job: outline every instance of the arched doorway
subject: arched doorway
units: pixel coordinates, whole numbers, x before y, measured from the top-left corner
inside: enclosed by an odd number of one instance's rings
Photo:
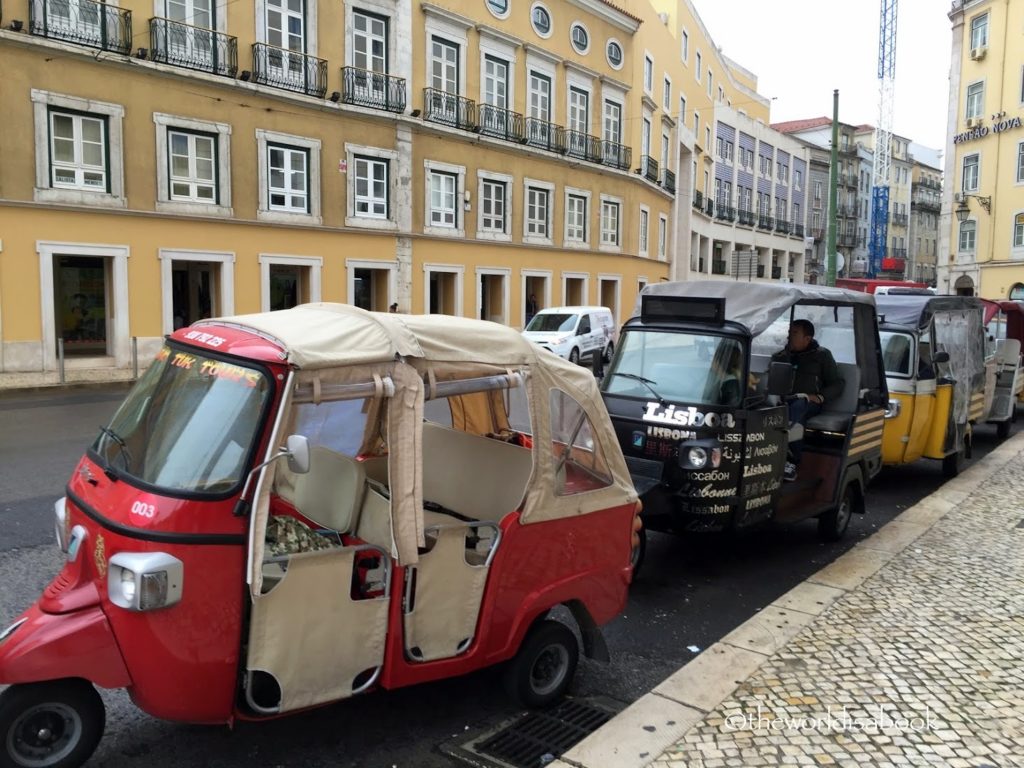
[[[957,279],[954,285],[955,294],[961,296],[974,296],[975,294],[973,280],[966,275],[963,275]]]

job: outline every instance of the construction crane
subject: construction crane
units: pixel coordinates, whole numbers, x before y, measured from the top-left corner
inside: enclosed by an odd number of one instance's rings
[[[888,240],[889,182],[892,157],[891,148],[893,122],[898,0],[880,0],[880,18],[878,60],[879,98],[879,113],[875,130],[872,181],[872,195],[868,273],[873,278],[881,271]]]

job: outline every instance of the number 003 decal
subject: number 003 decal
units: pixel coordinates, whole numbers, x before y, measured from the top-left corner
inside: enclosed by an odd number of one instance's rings
[[[131,505],[131,513],[151,520],[155,515],[155,505],[137,501]]]

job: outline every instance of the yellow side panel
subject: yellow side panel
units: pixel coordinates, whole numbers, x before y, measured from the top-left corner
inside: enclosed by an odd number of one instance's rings
[[[906,452],[904,458],[905,464],[918,460],[924,455],[926,445],[933,427],[933,418],[936,411],[936,395],[932,393],[924,393],[915,395],[915,400],[909,441],[906,447]]]
[[[897,400],[900,404],[900,412],[897,417],[885,420],[883,431],[882,448],[882,459],[884,464],[905,464],[905,455],[908,446],[905,440],[910,433],[912,428],[915,405],[914,397],[908,394],[898,393],[890,393],[890,399]]]
[[[931,428],[924,451],[924,455],[930,458],[941,459],[946,455],[945,448],[947,429],[952,401],[953,384],[940,384],[936,389],[934,414],[931,420]]]

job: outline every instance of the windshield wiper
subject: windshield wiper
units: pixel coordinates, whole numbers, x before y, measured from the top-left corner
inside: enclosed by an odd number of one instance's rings
[[[124,439],[111,428],[101,425],[99,428],[104,436],[109,438],[118,445],[120,454],[124,463],[125,471],[129,471],[132,463],[132,457]],[[109,463],[105,468],[105,472],[112,481],[118,479]]]
[[[640,382],[656,397],[661,405],[666,405],[665,399],[656,391],[652,385],[656,384],[657,382],[635,374],[630,373],[614,372],[611,376],[619,376]]]

